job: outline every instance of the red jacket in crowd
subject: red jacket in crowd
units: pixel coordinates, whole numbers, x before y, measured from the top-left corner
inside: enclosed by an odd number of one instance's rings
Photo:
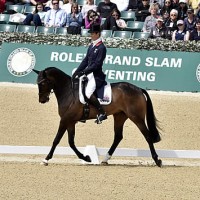
[[[5,4],[6,0],[0,0],[0,13],[3,13],[5,9]]]

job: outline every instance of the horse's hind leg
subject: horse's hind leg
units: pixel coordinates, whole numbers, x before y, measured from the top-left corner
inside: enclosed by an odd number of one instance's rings
[[[126,120],[127,120],[127,116],[122,112],[120,113],[118,113],[113,115],[114,119],[114,139],[113,143],[105,157],[102,162],[102,163],[106,163],[107,165],[107,162],[111,157],[118,145],[123,138],[123,126]]]
[[[153,142],[150,136],[149,130],[148,130],[144,121],[145,120],[141,120],[136,122],[137,121],[131,120],[133,121],[134,121],[134,122],[142,133],[146,140],[149,146],[151,153],[153,159],[158,167],[161,167],[162,166],[162,162],[159,158],[158,160],[158,156],[155,150]]]

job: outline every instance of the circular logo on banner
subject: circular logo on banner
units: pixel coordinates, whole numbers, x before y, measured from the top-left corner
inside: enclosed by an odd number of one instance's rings
[[[198,81],[200,82],[200,64],[199,64],[196,70],[196,76]]]
[[[30,73],[34,67],[36,61],[34,53],[29,49],[27,48],[16,48],[9,56],[7,62],[7,67],[9,71],[12,75],[17,76],[19,77],[24,76]]]

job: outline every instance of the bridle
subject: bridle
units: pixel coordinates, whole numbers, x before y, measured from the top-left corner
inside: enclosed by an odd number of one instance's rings
[[[54,85],[48,78],[43,78],[43,79],[37,82],[39,89],[39,95],[43,95],[44,93],[48,93],[47,98],[53,93]],[[44,85],[47,86],[47,89],[45,89],[45,92],[43,88]]]

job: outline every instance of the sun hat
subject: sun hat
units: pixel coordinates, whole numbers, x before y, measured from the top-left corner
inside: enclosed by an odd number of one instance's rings
[[[162,17],[161,16],[157,18],[156,21],[160,21],[163,22],[164,21]]]
[[[184,21],[182,20],[178,20],[177,23],[177,25],[182,24],[184,24]]]

